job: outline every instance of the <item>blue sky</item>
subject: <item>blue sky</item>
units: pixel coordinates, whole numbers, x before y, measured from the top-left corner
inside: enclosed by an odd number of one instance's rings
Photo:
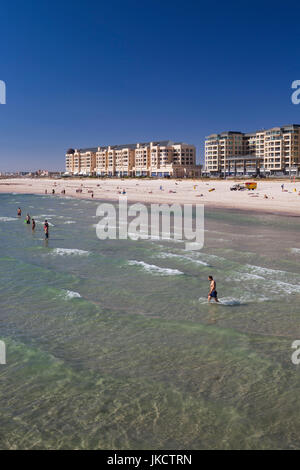
[[[210,133],[231,130],[249,131],[289,123],[300,123],[300,105],[296,106],[291,103],[291,82],[300,78],[300,6],[298,2],[244,1],[213,2],[165,0],[56,1],[4,0],[1,4],[0,16],[1,24],[0,32],[1,56],[0,79],[5,81],[7,86],[7,105],[0,105],[0,170],[35,169],[41,168],[64,169],[64,155],[67,148],[92,146],[163,139],[180,140],[196,145],[198,158],[203,157],[204,137]]]

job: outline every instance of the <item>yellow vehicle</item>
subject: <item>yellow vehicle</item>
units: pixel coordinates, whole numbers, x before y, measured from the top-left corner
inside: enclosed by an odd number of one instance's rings
[[[257,189],[257,183],[255,182],[245,182],[245,185],[248,190],[253,190]]]

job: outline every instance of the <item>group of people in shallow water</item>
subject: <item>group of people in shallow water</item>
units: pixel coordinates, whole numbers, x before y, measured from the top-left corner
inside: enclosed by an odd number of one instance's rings
[[[36,225],[35,219],[31,218],[31,217],[28,212],[25,219],[25,223],[32,226],[32,231],[35,231]],[[49,238],[49,225],[47,220],[45,220],[44,225],[45,240]],[[20,217],[22,216],[22,212],[21,208],[18,208],[17,213],[18,217]]]
[[[208,280],[210,284],[210,289],[208,295],[208,302],[210,302],[212,298],[214,301],[218,303],[219,301],[216,289],[216,281],[212,278],[214,277],[209,275]],[[28,212],[25,219],[26,224],[28,225],[32,224],[32,231],[35,231],[36,223],[34,219],[32,219]],[[44,225],[45,240],[49,238],[49,225],[47,220],[45,220]],[[18,208],[17,213],[18,217],[22,217],[22,212],[21,208]]]

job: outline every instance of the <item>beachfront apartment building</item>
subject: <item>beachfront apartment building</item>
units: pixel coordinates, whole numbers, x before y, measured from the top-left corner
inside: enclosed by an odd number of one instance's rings
[[[232,176],[261,174],[270,175],[298,175],[300,170],[300,125],[294,124],[257,131],[253,133],[245,133],[232,131],[224,132],[220,134],[212,134],[207,137],[205,141],[205,173],[214,176]]]
[[[135,176],[162,177],[189,177],[200,176],[201,172],[200,167],[196,165],[196,148],[192,145],[184,143],[175,143],[171,141],[159,141],[153,142],[108,146],[104,146],[88,149],[69,149],[66,154],[66,174],[73,175],[83,175],[87,176],[91,175],[116,177]]]
[[[79,150],[69,149],[66,154],[66,172],[70,174],[80,174],[78,173],[89,175],[87,174],[92,174],[94,168],[96,163],[96,148],[92,149]]]

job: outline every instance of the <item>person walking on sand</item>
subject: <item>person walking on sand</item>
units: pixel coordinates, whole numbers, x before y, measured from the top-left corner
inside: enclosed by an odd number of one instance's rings
[[[217,295],[216,287],[216,283],[213,278],[213,276],[209,276],[208,279],[210,283],[210,290],[208,296],[208,301],[209,303],[211,299],[214,298],[215,302],[219,302]]]
[[[48,220],[45,220],[44,227],[45,238],[48,239],[49,237],[49,225],[47,221]]]
[[[17,213],[18,217],[21,217],[22,213],[21,208],[18,208]]]

